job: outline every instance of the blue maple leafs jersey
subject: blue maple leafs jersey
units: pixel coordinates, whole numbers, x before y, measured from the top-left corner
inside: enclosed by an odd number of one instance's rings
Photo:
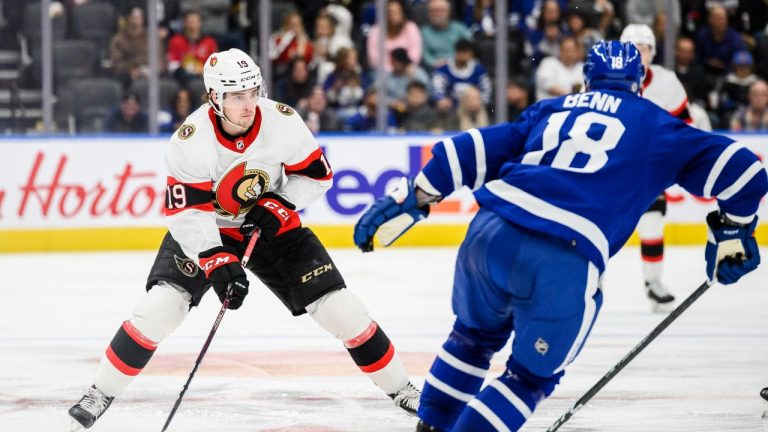
[[[511,222],[528,229],[557,236],[571,243],[602,271],[609,257],[616,253],[630,237],[640,217],[659,194],[676,183],[695,195],[717,198],[720,209],[735,222],[748,223],[754,218],[761,198],[768,192],[768,178],[764,167],[755,154],[729,138],[696,129],[673,117],[648,100],[623,91],[601,90],[544,100],[528,108],[516,122],[477,129],[444,140],[433,147],[433,157],[422,170],[422,174],[443,197],[465,185],[472,189],[480,206],[496,213]]]

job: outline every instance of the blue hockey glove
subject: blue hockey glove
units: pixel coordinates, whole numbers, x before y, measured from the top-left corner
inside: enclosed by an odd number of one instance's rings
[[[365,211],[356,224],[354,230],[354,243],[364,252],[369,252],[373,250],[373,236],[378,232],[379,241],[385,247],[390,245],[417,222],[427,217],[429,213],[429,204],[419,206],[416,194],[416,189],[413,178],[407,178],[403,177],[397,187],[387,195],[377,200],[370,208]]]
[[[708,233],[708,241],[705,249],[706,269],[707,276],[710,283],[719,282],[723,284],[731,284],[737,281],[746,274],[754,270],[760,263],[760,256],[758,246],[753,234],[757,224],[757,216],[749,225],[737,225],[715,210],[707,215]]]

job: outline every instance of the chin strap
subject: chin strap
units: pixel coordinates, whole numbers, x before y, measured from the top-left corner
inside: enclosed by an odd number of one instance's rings
[[[227,118],[222,109],[219,108],[217,102],[216,104],[210,96],[207,101],[211,107],[216,114],[218,116],[225,122],[235,127],[244,131],[248,129],[233,123]]]

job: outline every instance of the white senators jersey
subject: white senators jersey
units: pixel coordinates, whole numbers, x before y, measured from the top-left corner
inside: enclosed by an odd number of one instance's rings
[[[672,115],[691,125],[692,119],[688,110],[688,101],[686,91],[674,72],[656,64],[652,64],[646,74],[643,85],[642,97],[649,100],[667,111]]]
[[[237,239],[242,239],[239,230],[245,215],[256,203],[263,193],[270,191],[278,194],[294,205],[300,211],[325,193],[332,186],[332,171],[316,141],[299,115],[287,105],[263,98],[258,103],[254,124],[243,136],[231,137],[219,127],[221,121],[206,103],[190,115],[172,137],[166,155],[167,181],[165,214],[168,220],[169,231],[188,257],[197,260],[199,253],[222,244],[220,234],[225,234]]]

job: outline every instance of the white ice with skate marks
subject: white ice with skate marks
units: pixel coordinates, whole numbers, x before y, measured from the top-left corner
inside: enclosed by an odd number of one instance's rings
[[[294,318],[256,281],[242,309],[227,312],[210,349],[170,427],[172,431],[285,432],[413,431],[415,421],[394,408],[390,400],[356,369],[342,347],[306,317]],[[69,430],[68,408],[79,399],[92,378],[98,357],[140,296],[154,253],[150,252],[0,255],[0,432],[49,432]],[[768,264],[762,266],[735,287],[714,286],[565,425],[560,431],[710,431],[768,431],[768,419],[761,418],[764,402],[757,393],[768,384]],[[451,327],[450,290],[456,249],[396,249],[363,254],[349,248],[330,251],[350,287],[361,297],[395,345],[419,387],[433,357]],[[605,303],[591,338],[551,399],[544,402],[529,421],[526,431],[543,431],[662,319],[652,314],[642,288],[638,249],[629,247],[613,260],[604,279]],[[218,300],[210,294],[170,338],[163,342],[150,365],[89,431],[159,431],[180,391],[218,311]],[[669,248],[665,281],[680,300],[704,280],[703,248]],[[508,346],[494,360],[495,377],[509,352]]]

